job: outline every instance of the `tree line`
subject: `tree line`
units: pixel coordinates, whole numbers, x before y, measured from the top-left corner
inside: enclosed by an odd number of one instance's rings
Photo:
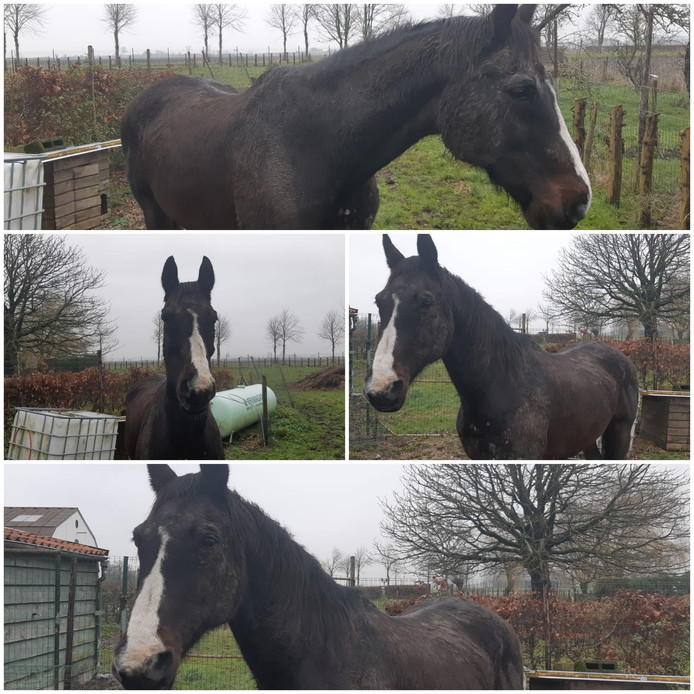
[[[110,302],[94,295],[94,291],[103,287],[105,278],[103,271],[90,266],[79,246],[69,244],[67,237],[48,234],[9,234],[4,243],[4,343],[5,375],[13,375],[22,359],[45,360],[96,353],[100,365],[105,356],[119,346],[116,323],[111,317]],[[284,360],[288,343],[301,341],[306,331],[299,318],[285,307],[279,314],[268,320],[265,337],[272,346],[275,358],[279,347]],[[344,337],[344,312],[330,310],[325,315],[315,334],[330,343],[333,358],[337,346]],[[219,364],[222,345],[232,337],[231,320],[220,313],[216,326],[216,349]],[[152,318],[153,328],[152,337],[156,345],[158,363],[162,354],[163,328],[160,311]]]

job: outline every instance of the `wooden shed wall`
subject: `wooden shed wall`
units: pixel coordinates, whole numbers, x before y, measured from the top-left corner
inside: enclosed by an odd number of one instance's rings
[[[644,394],[642,400],[642,409],[640,433],[644,437],[652,441],[662,448],[669,451],[690,451],[690,397],[678,395],[669,396],[662,394]]]
[[[6,549],[4,557],[4,689],[52,689],[64,687],[68,623],[68,604],[72,558],[66,555],[42,554],[14,553]],[[72,657],[72,682],[81,682],[91,679],[98,672],[98,656],[99,628],[97,614],[100,602],[99,565],[97,561],[79,557],[77,563],[74,608],[74,623]],[[59,599],[60,631],[56,644],[56,575],[59,571]]]
[[[96,227],[106,215],[102,213],[102,195],[108,194],[109,182],[109,151],[99,150],[63,158],[49,159],[44,162],[44,177],[45,185],[43,197],[44,212],[42,225],[43,229],[88,229]]]

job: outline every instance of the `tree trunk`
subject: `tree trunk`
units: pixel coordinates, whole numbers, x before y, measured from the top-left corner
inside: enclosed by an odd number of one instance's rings
[[[121,64],[119,44],[119,38],[118,31],[114,29],[114,42],[116,57],[116,65],[120,70]]]

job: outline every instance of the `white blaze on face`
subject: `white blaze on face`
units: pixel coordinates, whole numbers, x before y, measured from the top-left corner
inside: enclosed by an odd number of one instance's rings
[[[138,669],[150,655],[164,651],[165,647],[158,634],[159,622],[159,609],[164,592],[164,578],[162,574],[162,566],[169,537],[164,529],[160,529],[161,545],[154,565],[144,581],[133,608],[127,630],[126,650],[120,656],[120,668],[129,668]]]
[[[394,370],[394,351],[397,337],[395,323],[399,301],[396,295],[392,294],[394,303],[392,314],[388,323],[382,334],[373,360],[371,377],[367,385],[367,392],[378,392],[382,390],[390,383],[399,379],[399,377]]]
[[[556,94],[550,81],[545,82],[550,90],[553,100],[556,114],[558,119],[560,131],[560,137],[564,142],[570,154],[577,174],[585,183],[588,188],[588,201],[585,210],[585,214],[590,207],[592,199],[592,191],[587,172],[580,157],[579,151],[575,143],[573,142],[558,104]]]
[[[210,371],[206,347],[199,331],[197,315],[192,309],[187,309],[193,317],[193,327],[191,335],[189,339],[190,347],[191,361],[196,371],[196,375],[191,384],[193,389],[207,390],[214,385],[214,380]]]

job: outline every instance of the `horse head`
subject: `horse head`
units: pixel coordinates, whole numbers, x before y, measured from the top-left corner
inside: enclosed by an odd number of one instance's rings
[[[420,234],[417,242],[418,256],[407,258],[394,246],[387,235],[383,235],[383,245],[388,266],[391,273],[385,288],[376,296],[381,328],[379,343],[364,388],[364,393],[373,406],[380,411],[397,411],[403,406],[410,383],[426,365],[442,357],[448,349],[453,337],[453,318],[451,301],[442,283],[443,269],[439,266],[437,250],[430,235]]]
[[[156,496],[149,517],[132,532],[140,564],[137,593],[126,632],[114,652],[112,674],[127,689],[167,689],[172,687],[183,656],[205,632],[229,620],[235,610],[238,593],[233,582],[243,575],[243,558],[232,553],[233,524],[227,487],[229,467],[221,464],[200,465],[200,473],[178,477],[169,465],[148,465],[150,482]]]
[[[442,99],[439,115],[439,128],[444,142],[455,157],[486,170],[492,182],[502,188],[519,203],[528,224],[536,229],[571,229],[585,216],[590,206],[592,194],[588,177],[575,144],[572,140],[560,111],[553,86],[540,60],[537,37],[530,24],[535,6],[497,5],[488,17],[477,20],[475,35],[465,42],[455,41],[456,24],[466,18],[453,18],[444,30],[441,42],[441,61],[444,69],[451,71]]]
[[[206,412],[209,403],[215,394],[215,382],[210,371],[210,360],[214,352],[215,324],[218,316],[211,305],[211,292],[215,280],[212,265],[206,256],[202,260],[197,281],[180,283],[178,279],[178,271],[174,258],[170,255],[164,266],[161,280],[165,295],[165,304],[161,314],[164,327],[163,353],[166,367],[168,392],[175,395],[180,411],[189,416],[199,416]]]

